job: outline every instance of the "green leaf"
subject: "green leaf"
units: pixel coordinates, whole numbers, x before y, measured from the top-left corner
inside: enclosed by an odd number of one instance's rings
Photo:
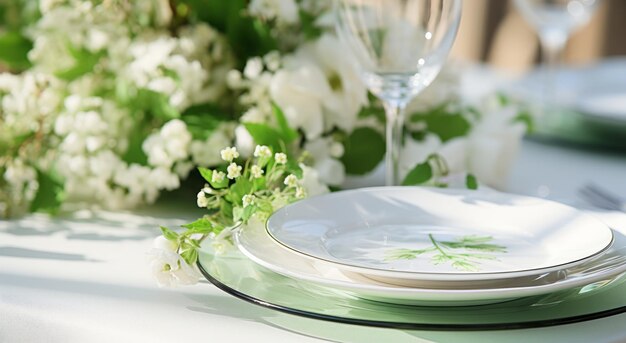
[[[181,226],[187,229],[187,233],[191,233],[193,234],[197,233],[201,234],[205,234],[209,233],[213,231],[214,227],[213,223],[209,220],[205,218],[201,218],[191,223],[183,225]]]
[[[425,183],[429,181],[433,176],[433,171],[431,166],[429,160],[425,161],[425,162],[418,164],[409,172],[401,184],[405,186],[410,185],[417,185]]]
[[[460,113],[449,113],[447,110],[447,104],[444,104],[426,113],[416,113],[411,116],[411,122],[419,122],[421,121],[425,123],[429,132],[436,134],[444,142],[457,137],[465,136],[471,128],[470,122]]]
[[[229,178],[228,180],[225,176],[224,179],[220,182],[213,182],[212,179],[213,171],[209,169],[201,167],[199,167],[198,170],[203,178],[215,189],[221,189],[227,187],[229,183]]]
[[[274,103],[272,103],[273,112],[277,121],[279,130],[283,141],[287,144],[292,142],[299,137],[298,132],[289,126],[288,122],[282,110],[279,106]]]
[[[258,209],[257,206],[252,205],[244,208],[241,216],[241,220],[244,222],[247,222],[256,211]]]
[[[19,32],[11,31],[3,34],[0,38],[0,60],[7,64],[11,69],[25,69],[30,68],[31,64],[27,57],[28,52],[32,49],[33,43],[21,34]]]
[[[385,113],[383,109],[379,107],[371,106],[369,107],[363,107],[359,113],[357,117],[362,118],[374,117],[383,124],[385,121]]]
[[[179,111],[174,108],[169,102],[169,98],[164,94],[150,90],[145,89],[141,89],[137,94],[134,105],[139,107],[139,108],[147,111],[154,117],[164,121],[168,121],[172,119],[180,118],[181,115]]]
[[[168,227],[161,226],[160,228],[164,237],[168,240],[171,241],[178,243],[178,240],[179,234],[174,231],[167,228]]]
[[[348,174],[362,175],[370,172],[379,165],[385,154],[385,141],[382,135],[373,129],[367,127],[363,127],[355,130],[348,136],[345,142],[345,152],[341,159],[345,167]]]
[[[466,179],[466,187],[469,189],[474,190],[478,189],[478,183],[476,177],[472,174],[467,174]]]
[[[37,169],[37,181],[39,185],[37,192],[30,206],[30,211],[33,212],[39,211],[41,212],[56,213],[59,209],[65,196],[62,178],[53,171],[47,172]]]
[[[86,49],[76,49],[70,45],[68,48],[69,53],[71,54],[74,60],[74,65],[68,69],[57,72],[56,76],[63,80],[70,81],[74,80],[88,73],[92,72],[94,68],[100,60],[104,55],[104,52],[95,53],[91,52]]]
[[[253,138],[256,144],[262,145],[266,145],[272,148],[273,152],[280,152],[284,151],[285,144],[281,138],[281,134],[276,130],[265,124],[255,123],[243,123],[244,126]]]
[[[227,196],[232,203],[242,206],[243,203],[242,199],[245,194],[250,194],[253,186],[252,182],[246,178],[242,177],[239,177],[234,185],[230,188],[230,192]]]
[[[143,143],[148,136],[149,132],[139,125],[134,127],[131,133],[128,138],[128,147],[125,153],[123,154],[122,159],[129,164],[133,164],[133,163],[145,166],[148,165],[148,158],[146,154],[143,149]]]
[[[191,247],[181,252],[181,256],[185,261],[185,262],[191,266],[193,266],[197,261],[198,257],[198,253],[196,249],[192,247]]]
[[[527,134],[528,133],[532,133],[534,132],[536,128],[534,119],[531,113],[527,110],[521,112],[512,120],[515,122],[520,122],[526,125]]]
[[[299,14],[300,18],[301,30],[306,40],[312,40],[320,37],[323,32],[321,28],[315,25],[316,21],[317,21],[318,17],[300,9]]]

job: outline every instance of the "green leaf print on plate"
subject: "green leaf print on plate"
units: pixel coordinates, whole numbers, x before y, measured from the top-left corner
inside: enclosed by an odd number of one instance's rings
[[[494,239],[490,236],[480,236],[474,235],[464,236],[455,241],[440,241],[436,240],[433,234],[427,234],[433,246],[422,249],[405,249],[407,248],[394,249],[387,252],[386,260],[399,260],[403,259],[408,260],[415,259],[419,256],[434,253],[431,258],[431,262],[436,265],[448,263],[456,269],[466,271],[479,271],[480,260],[497,260],[495,253],[506,253],[506,247],[500,245],[488,243]]]

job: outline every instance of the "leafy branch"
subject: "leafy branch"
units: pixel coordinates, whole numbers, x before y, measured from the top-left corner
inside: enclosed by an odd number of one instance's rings
[[[494,239],[490,236],[480,236],[474,235],[464,236],[455,241],[440,241],[436,240],[433,234],[427,234],[432,246],[424,249],[408,249],[404,248],[396,249],[387,252],[386,260],[408,260],[415,259],[422,255],[434,253],[431,259],[431,263],[437,265],[445,263],[450,263],[455,269],[467,271],[480,271],[478,265],[480,260],[498,260],[492,253],[502,253],[506,252],[506,247],[500,245],[487,243]]]

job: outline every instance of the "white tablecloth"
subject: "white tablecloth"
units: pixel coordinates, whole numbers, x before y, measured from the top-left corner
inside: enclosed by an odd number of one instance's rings
[[[195,218],[195,213],[181,213],[171,208],[161,206],[134,213],[78,213],[71,218],[50,219],[42,215],[34,215],[18,220],[0,222],[0,342],[241,342],[303,342],[324,340],[366,342],[427,341],[535,342],[552,341],[583,342],[626,342],[626,314],[588,322],[540,329],[481,332],[462,332],[410,331],[361,327],[325,322],[283,314],[249,304],[228,295],[205,282],[194,286],[175,289],[159,289],[150,276],[146,255],[160,224],[173,226]],[[622,155],[575,150],[526,141],[513,169],[509,190],[513,192],[544,196],[582,205],[576,198],[576,189],[590,180],[626,195],[626,157]],[[626,228],[626,214],[611,212],[593,211],[612,226]],[[192,193],[187,206],[194,207],[195,199]]]

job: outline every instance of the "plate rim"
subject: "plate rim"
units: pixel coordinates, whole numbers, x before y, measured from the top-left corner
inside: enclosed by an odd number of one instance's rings
[[[417,300],[416,294],[441,297],[455,297],[449,301],[466,302],[480,300],[519,298],[559,291],[599,281],[604,278],[613,277],[626,273],[626,260],[620,265],[609,270],[602,270],[572,279],[560,279],[548,284],[513,287],[485,288],[471,289],[431,289],[423,288],[381,284],[361,283],[355,280],[349,281],[325,278],[321,275],[313,276],[304,276],[298,271],[280,272],[286,268],[277,266],[270,261],[266,261],[243,248],[239,241],[238,235],[243,234],[239,229],[235,234],[235,242],[236,246],[242,254],[253,262],[278,274],[288,277],[315,283],[323,286],[339,288],[345,291],[360,292],[375,292],[381,297],[397,299],[406,299],[406,296],[411,295],[413,300]],[[619,243],[623,245],[615,248],[615,252],[626,248],[626,234],[619,233],[624,237]],[[419,298],[423,301],[442,301],[440,300]],[[262,234],[266,234],[265,230],[260,230]],[[610,248],[614,248],[613,243]]]
[[[268,235],[283,248],[302,256],[340,267],[357,273],[374,275],[391,279],[412,280],[451,281],[467,281],[490,280],[495,274],[499,279],[503,276],[510,278],[522,277],[557,271],[578,265],[604,254],[613,244],[615,237],[613,230],[603,222],[588,214],[582,212],[573,207],[562,203],[547,199],[490,190],[443,189],[435,187],[413,186],[377,186],[375,187],[367,187],[317,195],[308,199],[319,198],[325,196],[335,196],[339,194],[366,192],[374,192],[382,190],[405,190],[414,189],[434,191],[446,194],[470,194],[474,192],[479,192],[504,196],[508,196],[542,202],[566,208],[579,213],[585,217],[591,218],[601,224],[608,234],[608,242],[599,250],[591,254],[578,259],[550,266],[509,271],[464,273],[452,272],[415,272],[403,270],[395,270],[347,264],[314,255],[297,249],[283,242],[273,235],[269,227],[271,219],[278,213],[284,212],[290,207],[299,203],[290,204],[276,211],[265,221],[264,228]]]

